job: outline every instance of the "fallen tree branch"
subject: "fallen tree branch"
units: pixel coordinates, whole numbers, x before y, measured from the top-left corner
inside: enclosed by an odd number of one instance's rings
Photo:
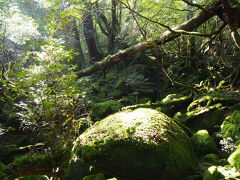
[[[101,61],[97,62],[91,66],[84,69],[78,72],[77,71],[77,76],[80,77],[90,75],[98,71],[106,69],[109,66],[124,59],[137,53],[158,46],[160,46],[180,36],[182,34],[178,32],[189,31],[191,31],[195,29],[217,14],[216,12],[217,10],[215,6],[213,5],[204,11],[203,11],[198,15],[185,22],[178,26],[174,28],[173,29],[172,27],[173,31],[169,30],[165,31],[158,39],[154,40],[148,40],[137,44],[133,46],[123,50],[121,50],[117,53],[113,55],[110,55],[106,57]]]

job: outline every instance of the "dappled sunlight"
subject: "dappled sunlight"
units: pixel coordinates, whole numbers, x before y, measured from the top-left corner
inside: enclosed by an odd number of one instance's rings
[[[239,48],[240,40],[240,2],[236,0],[213,0],[209,1],[197,0],[70,0],[0,0],[0,180],[88,180],[92,179],[105,180],[170,180],[190,179],[195,180],[240,179],[240,66],[239,62],[240,54]]]

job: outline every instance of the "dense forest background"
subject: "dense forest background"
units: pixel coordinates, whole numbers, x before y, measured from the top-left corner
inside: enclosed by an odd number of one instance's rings
[[[126,180],[153,179],[203,179],[207,180],[226,179],[240,179],[240,49],[240,38],[239,34],[240,20],[240,1],[233,0],[89,0],[0,0],[0,175],[0,179],[39,180],[76,180],[80,179],[89,180],[121,179]]]

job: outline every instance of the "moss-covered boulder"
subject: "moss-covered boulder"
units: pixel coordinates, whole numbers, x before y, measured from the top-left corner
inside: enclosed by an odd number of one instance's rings
[[[210,93],[205,93],[197,95],[194,97],[194,101],[191,103],[189,105],[186,112],[177,115],[176,118],[178,119],[193,130],[196,131],[202,129],[206,129],[211,133],[215,132],[220,130],[219,126],[221,125],[225,117],[226,111],[230,111],[229,106],[232,106],[236,104],[240,101],[234,94],[222,92],[212,92]]]
[[[236,142],[240,140],[240,111],[236,110],[235,111],[226,117],[222,125],[221,126],[221,131],[224,138],[226,138],[230,137]]]
[[[237,169],[240,170],[240,146],[238,146],[237,150],[231,154],[229,158],[228,157],[228,162]]]
[[[180,178],[195,162],[195,157],[192,150],[191,141],[179,125],[166,115],[155,110],[144,108],[139,108],[139,109],[120,112],[112,115],[98,122],[79,137],[74,146],[74,150],[78,157],[89,163],[105,173],[112,175],[121,179],[155,179]]]
[[[195,133],[194,134],[192,138],[193,146],[194,144],[194,149],[197,153],[197,154],[201,156],[202,155],[207,154],[213,152],[213,153],[218,151],[218,148],[214,140],[209,134],[207,130],[200,130]]]

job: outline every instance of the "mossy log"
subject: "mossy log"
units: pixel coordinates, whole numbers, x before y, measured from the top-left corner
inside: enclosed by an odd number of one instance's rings
[[[157,102],[153,103],[150,101],[144,104],[138,104],[130,106],[125,107],[122,109],[127,110],[133,110],[139,108],[150,108],[155,109],[166,114],[167,115],[171,117],[177,112],[182,110],[186,108],[192,102],[193,98],[191,95],[187,96],[186,96],[179,94],[170,94],[160,101],[155,101]]]

